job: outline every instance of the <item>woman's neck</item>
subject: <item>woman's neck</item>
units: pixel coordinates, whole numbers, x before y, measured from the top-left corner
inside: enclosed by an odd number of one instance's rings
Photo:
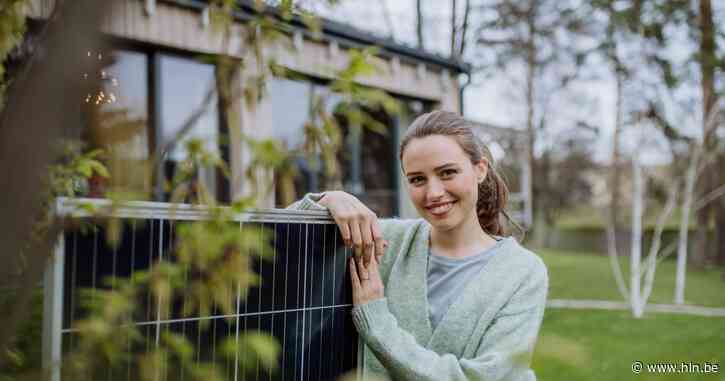
[[[431,250],[438,255],[452,257],[463,257],[476,254],[485,250],[493,246],[497,242],[490,235],[483,231],[477,219],[471,219],[452,229],[444,231],[440,231],[434,227],[431,228],[430,239],[429,243]]]

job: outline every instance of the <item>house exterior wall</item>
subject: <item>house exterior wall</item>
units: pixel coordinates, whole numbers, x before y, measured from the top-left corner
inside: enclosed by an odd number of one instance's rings
[[[112,36],[195,53],[216,54],[224,53],[248,61],[238,78],[239,89],[243,88],[243,83],[256,75],[256,66],[249,60],[252,56],[242,43],[243,27],[235,22],[231,40],[224,42],[221,34],[205,22],[201,11],[167,2],[154,1],[153,9],[147,9],[148,3],[142,0],[119,0],[103,25],[103,30]],[[376,74],[360,78],[359,83],[396,94],[432,102],[440,109],[455,111],[459,110],[459,87],[456,74],[433,64],[415,63],[408,59],[401,60],[395,56],[389,59],[377,58],[379,70]],[[303,74],[322,79],[332,79],[335,71],[345,67],[348,58],[347,49],[327,40],[317,41],[298,36],[287,36],[264,46],[265,57],[274,56],[280,65]],[[260,138],[271,136],[271,115],[275,112],[268,99],[264,99],[254,108],[245,107],[243,99],[238,99],[234,112],[239,117],[242,133],[253,137]],[[250,162],[249,153],[243,150],[240,131],[230,131],[231,142],[230,165],[232,170],[231,191],[232,198],[245,194],[251,190],[243,182],[243,171]],[[47,18],[53,8],[54,0],[32,0],[28,10],[29,18]],[[416,214],[405,194],[405,184],[399,182],[401,217],[411,217]],[[261,202],[262,207],[274,207],[274,194]],[[400,120],[398,136],[402,136],[409,121]]]

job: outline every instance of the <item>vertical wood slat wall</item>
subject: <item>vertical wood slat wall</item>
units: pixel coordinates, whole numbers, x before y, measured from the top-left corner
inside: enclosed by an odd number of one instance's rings
[[[119,37],[202,53],[222,53],[222,38],[209,27],[203,26],[200,11],[157,0],[154,14],[146,15],[143,0],[119,0],[114,2],[116,6],[111,13],[111,19],[106,21],[105,31]],[[397,65],[391,60],[380,60],[381,73],[359,79],[362,84],[391,91],[400,94],[437,102],[445,109],[456,110],[458,102],[458,83],[454,75],[435,67],[426,67],[424,78],[419,75],[417,64],[401,61]],[[267,53],[277,55],[281,63],[289,68],[311,76],[329,78],[334,70],[342,68],[347,62],[345,49],[340,48],[334,56],[329,41],[314,41],[305,39],[300,53],[289,49],[291,37],[286,40],[266,46]],[[55,0],[30,0],[28,14],[32,18],[47,18],[55,4]],[[239,39],[231,42],[227,53],[239,56]]]

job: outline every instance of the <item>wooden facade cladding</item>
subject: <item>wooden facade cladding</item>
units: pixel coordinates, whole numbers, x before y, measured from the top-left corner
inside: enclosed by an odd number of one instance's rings
[[[222,41],[222,37],[203,21],[202,12],[188,7],[179,6],[169,2],[156,2],[153,13],[148,14],[145,9],[146,5],[144,0],[118,0],[108,20],[104,21],[104,30],[112,36],[192,52],[214,54],[223,52],[241,58],[245,51],[240,38],[242,27],[238,24],[234,26],[240,33],[232,33],[233,38],[226,44]],[[378,74],[360,78],[359,83],[394,93],[431,101],[438,102],[441,109],[458,110],[458,95],[459,89],[456,74],[436,66],[423,63],[415,64],[406,60],[388,59],[378,61],[380,70]],[[347,61],[346,49],[323,38],[320,42],[304,38],[301,45],[295,49],[293,41],[295,36],[289,36],[264,47],[266,55],[276,57],[281,65],[304,74],[323,79],[330,79],[335,71],[344,67]],[[35,18],[47,18],[53,8],[54,0],[31,0],[28,16]]]

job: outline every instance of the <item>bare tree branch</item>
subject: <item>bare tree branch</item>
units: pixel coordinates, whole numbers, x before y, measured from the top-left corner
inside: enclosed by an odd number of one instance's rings
[[[619,261],[616,243],[616,236],[614,228],[608,224],[606,229],[607,237],[607,243],[608,255],[610,260],[610,264],[615,278],[615,282],[618,290],[625,301],[629,302],[629,291],[624,280]]]
[[[381,8],[388,31],[390,38],[394,40],[396,35],[394,25],[388,5],[386,0],[379,0]]]
[[[711,202],[725,195],[725,184],[722,184],[717,188],[712,191],[699,200],[694,204],[693,211],[698,211],[705,206]]]
[[[641,299],[644,306],[646,305],[651,293],[653,286],[658,254],[661,246],[662,234],[666,223],[672,213],[676,204],[679,184],[676,180],[670,187],[665,207],[659,215],[655,226],[655,230],[650,247],[645,266],[644,265],[640,277],[644,274],[645,278],[643,294]]]
[[[470,14],[471,8],[470,0],[466,0],[462,26],[460,35],[458,53],[458,57],[463,57],[465,52],[467,36],[468,31]]]
[[[416,30],[418,46],[419,49],[425,49],[423,33],[423,19],[422,4],[422,0],[416,0]]]
[[[450,28],[450,57],[455,57],[457,54],[457,30],[458,32],[457,23],[457,0],[451,0],[451,5]]]

